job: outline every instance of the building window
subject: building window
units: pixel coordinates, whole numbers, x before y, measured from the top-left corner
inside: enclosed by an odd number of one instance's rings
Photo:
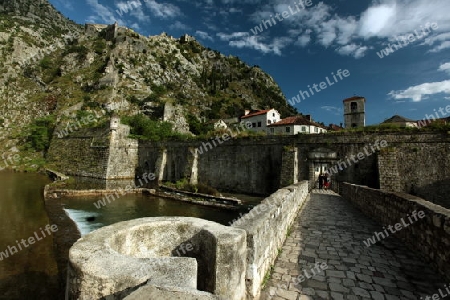
[[[256,127],[256,123],[252,123],[252,127],[255,128]]]
[[[318,128],[316,126],[314,130],[316,134],[317,132],[318,134]]]
[[[306,132],[306,126],[302,126],[302,130],[301,128],[302,132]]]
[[[258,122],[258,127],[261,127],[262,125],[261,121]]]
[[[290,127],[286,127],[285,131],[286,129],[286,133],[290,133]]]
[[[351,102],[351,106],[350,104],[351,108],[352,113],[353,112],[357,111],[357,102]]]
[[[357,127],[357,124],[355,123],[353,123],[352,122],[351,127]]]
[[[268,120],[268,124],[271,124],[273,122],[270,120]]]
[[[275,113],[273,113],[273,117],[275,117]]]

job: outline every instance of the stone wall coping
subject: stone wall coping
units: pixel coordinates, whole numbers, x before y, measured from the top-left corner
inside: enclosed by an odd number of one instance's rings
[[[376,139],[381,140],[386,139],[390,144],[413,143],[429,143],[450,142],[450,135],[445,133],[435,132],[425,132],[413,133],[399,132],[383,133],[376,132],[372,133],[366,133],[363,135],[354,133],[320,134],[308,134],[289,136],[270,136],[246,137],[234,138],[220,146],[225,147],[239,145],[251,145],[258,141],[261,144],[285,145],[300,144],[313,144],[320,143],[322,148],[324,144],[330,143],[347,144],[354,144],[359,143],[363,145]],[[172,148],[181,147],[197,147],[202,143],[210,140],[202,140],[182,141],[170,140],[172,141],[154,142],[139,141],[139,147],[157,147],[164,148],[169,144]]]
[[[345,182],[342,183],[359,188],[363,188],[363,189],[375,191],[381,195],[386,195],[384,196],[392,195],[397,197],[401,199],[401,201],[405,201],[412,202],[429,210],[434,213],[442,215],[446,217],[450,218],[450,210],[437,204],[431,202],[419,197],[410,194],[399,192],[393,192],[371,188],[364,186]]]

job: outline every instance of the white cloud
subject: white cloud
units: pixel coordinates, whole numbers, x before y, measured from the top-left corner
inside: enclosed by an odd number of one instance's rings
[[[360,21],[360,35],[366,37],[377,36],[386,34],[387,31],[390,31],[390,29],[395,22],[396,13],[397,11],[395,2],[393,5],[384,4],[382,5],[378,5],[368,8],[362,15]]]
[[[139,24],[138,23],[134,23],[129,26],[134,29],[139,30],[141,29]]]
[[[216,34],[221,40],[225,41],[229,41],[232,39],[246,37],[250,36],[248,32],[236,32],[229,34],[224,33],[220,32]]]
[[[367,50],[369,50],[370,49],[366,46],[363,46],[354,44],[349,44],[337,49],[337,52],[342,55],[350,55],[357,59],[364,57]]]
[[[155,16],[163,19],[167,19],[176,17],[181,15],[181,11],[179,7],[169,3],[159,3],[154,0],[145,0],[146,5],[151,11]]]
[[[144,13],[143,9],[144,7],[142,4],[140,0],[131,0],[133,1],[121,2],[116,3],[116,11],[115,11],[118,15],[122,16],[125,14],[129,14],[139,20],[137,21],[143,22],[147,22],[151,19]],[[135,22],[133,25],[137,25]]]
[[[311,40],[311,35],[310,37],[311,30],[307,29],[302,35],[298,37],[297,41],[294,43],[297,45],[304,47],[309,44]]]
[[[430,52],[435,53],[435,52],[439,52],[445,49],[449,49],[450,47],[450,41],[444,41],[446,42],[442,42],[439,46],[434,47]]]
[[[190,28],[188,25],[181,22],[177,20],[178,21],[176,21],[168,27],[173,30],[184,30],[185,32],[191,29]]]
[[[333,48],[342,55],[349,55],[348,51],[356,58],[362,57],[367,50],[371,48],[369,42],[378,42],[385,43],[393,41],[398,37],[412,34],[423,35],[424,40],[421,45],[429,46],[431,52],[437,52],[450,48],[450,1],[446,0],[373,0],[371,4],[363,11],[359,15],[341,16],[335,13],[335,9],[321,1],[294,14],[264,31],[268,35],[273,31],[273,26],[284,26],[284,30],[296,46],[303,47],[311,43],[314,36],[316,44]],[[267,20],[284,11],[288,11],[289,7],[285,0],[268,0],[268,3],[261,6],[250,16],[250,20],[256,25],[260,25],[262,21]],[[366,48],[360,47],[353,52],[349,51],[360,43],[366,44]],[[432,23],[437,24],[438,28],[428,29]],[[311,30],[309,34],[302,34],[307,30]]]
[[[335,115],[342,115],[342,110],[343,112],[342,108],[335,107],[333,106],[321,106],[321,110],[322,109],[334,114]]]
[[[243,12],[242,9],[234,8],[233,7],[229,9],[229,13],[242,13]]]
[[[204,40],[207,40],[214,41],[214,40],[208,33],[203,31],[197,30],[195,33],[195,35]]]
[[[67,9],[73,11],[74,9],[73,4],[69,1],[71,0],[57,0],[58,4],[59,3]]]
[[[450,79],[445,81],[428,83],[424,83],[419,85],[410,87],[405,90],[396,91],[392,91],[388,94],[395,99],[411,99],[415,102],[420,102],[425,96],[438,94],[442,93],[446,94],[450,94]]]
[[[444,71],[450,74],[450,62],[446,63],[445,63],[441,65],[440,66],[438,70],[440,71]]]
[[[89,16],[87,19],[88,22],[94,23],[103,22],[109,24],[111,24],[117,21],[118,23],[125,24],[125,22],[120,19],[116,16],[114,11],[110,8],[99,3],[98,4],[98,0],[86,0],[87,3],[92,9],[96,14],[97,15]]]
[[[291,43],[292,39],[285,37],[275,38],[269,43],[264,41],[268,38],[261,36],[257,36],[251,35],[247,32],[236,32],[231,34],[221,33],[217,33],[220,39],[224,41],[228,41],[230,46],[233,46],[239,48],[248,48],[256,50],[261,52],[265,54],[272,53],[278,55],[282,55],[281,50]]]

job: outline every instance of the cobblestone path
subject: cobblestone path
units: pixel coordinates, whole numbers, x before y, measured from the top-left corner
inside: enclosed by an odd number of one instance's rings
[[[363,242],[377,231],[381,231],[382,227],[365,216],[349,202],[331,191],[313,190],[310,199],[301,210],[276,262],[271,276],[261,294],[261,299],[288,299],[293,300],[326,299],[420,299],[437,294],[439,289],[446,295],[443,278],[435,271],[404,246],[401,241],[392,236],[368,248]]]

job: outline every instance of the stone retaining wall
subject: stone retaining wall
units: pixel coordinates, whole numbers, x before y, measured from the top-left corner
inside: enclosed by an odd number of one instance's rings
[[[413,194],[449,208],[450,202],[446,196],[450,191],[450,135],[445,133],[417,133],[400,132],[396,133],[371,133],[319,134],[309,135],[250,137],[229,140],[206,151],[204,146],[212,141],[195,141],[139,142],[138,167],[141,173],[150,172],[160,174],[160,180],[176,181],[183,178],[191,179],[225,191],[268,195],[283,186],[303,180],[312,180],[314,161],[307,156],[318,149],[324,149],[337,153],[337,160],[345,160],[359,153],[364,153],[364,147],[385,140],[388,146],[368,155],[363,159],[352,163],[332,176],[334,180]],[[197,159],[192,159],[192,152],[199,148],[204,150],[197,153]]]
[[[292,225],[296,217],[299,210],[309,197],[308,188],[308,181],[301,182],[281,189],[262,201],[259,205],[255,206],[250,212],[234,222],[231,226],[237,228],[244,229],[247,234],[247,264],[246,277],[247,299],[259,298],[261,287],[264,277],[274,263],[278,255],[278,250],[282,247],[287,235],[288,230]]]
[[[362,212],[385,226],[402,223],[402,218],[406,225],[402,229],[395,232],[395,236],[402,239],[410,249],[420,254],[450,280],[450,253],[448,250],[450,246],[450,210],[438,205],[432,203],[418,197],[403,193],[388,192],[357,185],[346,183],[341,183],[340,188],[342,197],[349,200],[355,204]],[[412,214],[415,210],[417,213],[421,211],[425,212],[425,217],[419,218],[416,222]],[[409,217],[413,222],[410,222]]]

